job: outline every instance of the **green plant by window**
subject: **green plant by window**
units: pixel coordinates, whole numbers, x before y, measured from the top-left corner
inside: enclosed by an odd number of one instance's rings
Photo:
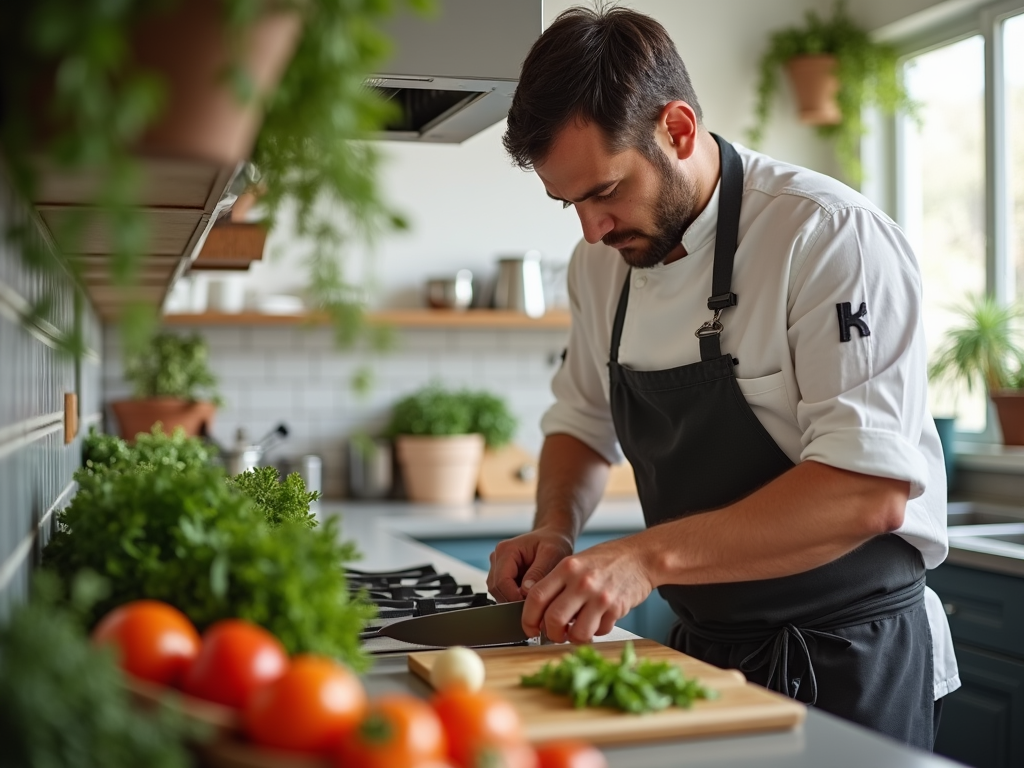
[[[945,339],[929,367],[929,377],[933,382],[950,381],[963,383],[969,392],[977,385],[990,392],[1006,389],[1020,389],[1024,383],[1024,348],[1018,323],[1024,315],[1024,310],[1018,305],[1004,306],[989,296],[971,296],[965,303],[955,308],[962,323],[948,330]]]
[[[215,394],[216,379],[208,365],[208,351],[206,343],[200,335],[180,336],[166,331],[152,336],[145,348],[125,356],[125,378],[132,384],[135,398],[173,397],[193,401],[200,399],[200,394],[205,391],[213,402],[219,403],[221,399]]]
[[[489,448],[501,447],[509,442],[514,434],[517,423],[504,400],[486,392],[458,391],[446,390],[436,385],[431,385],[399,401],[394,407],[392,417],[387,432],[390,436],[407,435],[441,436],[480,433]]]
[[[834,141],[837,156],[843,171],[852,183],[860,183],[863,173],[859,157],[859,141],[866,131],[861,110],[874,106],[887,115],[903,110],[913,113],[913,104],[898,75],[896,51],[890,46],[874,41],[846,15],[844,2],[839,0],[830,19],[821,18],[814,10],[806,12],[806,25],[777,31],[771,35],[768,48],[760,60],[754,125],[747,133],[752,147],[759,147],[770,117],[773,101],[778,89],[779,69],[789,61],[801,55],[831,54],[836,57],[836,73],[839,83],[837,100],[841,116],[839,124],[816,126],[819,135]]]

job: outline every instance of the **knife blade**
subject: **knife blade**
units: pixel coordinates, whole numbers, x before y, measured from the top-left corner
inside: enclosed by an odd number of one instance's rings
[[[447,647],[455,645],[470,646],[496,645],[523,642],[529,639],[521,626],[524,601],[519,601],[457,610],[406,619],[381,627],[376,634],[405,642],[428,646]]]

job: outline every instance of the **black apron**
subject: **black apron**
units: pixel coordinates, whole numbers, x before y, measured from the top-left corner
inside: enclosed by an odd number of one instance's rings
[[[924,603],[924,566],[919,551],[897,535],[879,536],[829,564],[789,577],[737,583],[662,586],[658,589],[679,617],[670,641],[675,648],[721,667],[741,669],[750,680],[916,746],[931,750],[933,706],[931,636]],[[611,409],[618,439],[634,470],[647,527],[732,504],[794,466],[752,412],[737,384],[732,356],[720,351],[721,311],[737,304],[731,285],[743,184],[742,162],[732,145],[716,136],[721,156],[721,184],[710,308],[715,317],[697,330],[702,361],[666,370],[636,372],[617,363],[629,294],[630,274],[623,286],[613,326],[609,364]]]

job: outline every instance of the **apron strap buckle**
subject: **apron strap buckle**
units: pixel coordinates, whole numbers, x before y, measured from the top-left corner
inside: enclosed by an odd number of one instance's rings
[[[695,332],[697,339],[720,335],[725,328],[720,321],[720,317],[722,312],[722,307],[714,311],[713,319],[702,324]]]

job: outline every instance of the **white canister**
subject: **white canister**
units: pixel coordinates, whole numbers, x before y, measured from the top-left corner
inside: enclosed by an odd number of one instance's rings
[[[219,277],[210,279],[210,283],[208,303],[210,308],[214,311],[225,313],[239,313],[243,311],[245,306],[245,299],[246,281],[244,276],[232,275]]]

